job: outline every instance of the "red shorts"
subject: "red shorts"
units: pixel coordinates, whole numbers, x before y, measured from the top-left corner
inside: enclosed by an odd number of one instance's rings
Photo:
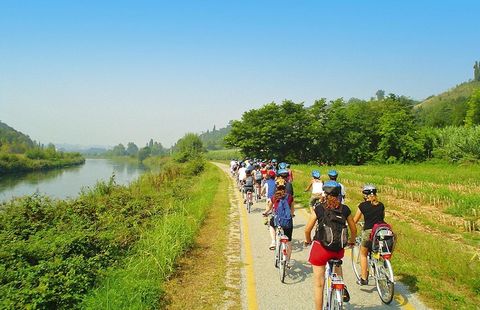
[[[336,252],[328,250],[323,247],[320,242],[314,240],[312,244],[310,249],[309,260],[310,263],[315,266],[325,266],[329,259],[342,259],[344,256],[344,249],[339,250],[341,251]]]

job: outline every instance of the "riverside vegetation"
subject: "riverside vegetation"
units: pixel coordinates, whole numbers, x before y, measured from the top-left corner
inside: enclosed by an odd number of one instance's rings
[[[54,145],[50,144],[46,146],[31,140],[28,136],[16,130],[1,122],[0,123],[0,174],[32,171],[53,169],[57,168],[83,164],[86,160],[78,153],[74,153],[60,152],[56,150]]]
[[[147,309],[159,307],[162,303],[164,281],[173,271],[176,258],[193,244],[194,237],[215,197],[222,177],[217,167],[207,164],[194,149],[191,157],[178,156],[181,160],[166,162],[159,173],[147,173],[128,186],[117,185],[113,178],[106,182],[100,182],[92,188],[81,192],[78,198],[67,200],[52,200],[47,197],[35,195],[12,200],[1,205],[0,226],[0,308],[5,309],[29,308],[33,309],[70,308],[104,309],[111,308]],[[185,149],[177,148],[176,153],[182,153]]]

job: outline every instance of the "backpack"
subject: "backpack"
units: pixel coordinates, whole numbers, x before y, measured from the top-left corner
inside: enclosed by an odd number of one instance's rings
[[[276,226],[280,226],[284,229],[288,229],[292,228],[293,224],[290,208],[289,204],[288,203],[288,199],[289,195],[287,194],[285,197],[279,200],[277,208],[274,217]]]
[[[245,179],[245,183],[244,186],[249,187],[253,187],[254,183],[253,177],[250,176]]]
[[[380,252],[381,254],[388,253],[393,253],[394,246],[395,242],[395,234],[394,234],[391,226],[387,223],[383,222],[384,223],[375,223],[370,234],[370,239],[372,242],[372,251],[376,252]]]
[[[346,222],[346,218],[343,213],[344,204],[338,208],[334,209],[328,209],[324,207],[324,204],[321,204],[316,207],[319,208],[323,208],[324,212],[323,217],[319,217],[317,213],[318,222],[316,234],[314,239],[318,241],[328,250],[337,252],[344,248],[347,244],[348,240],[348,234]]]
[[[259,171],[257,171],[255,175],[256,182],[257,181],[263,180],[262,179],[263,177],[261,172]]]

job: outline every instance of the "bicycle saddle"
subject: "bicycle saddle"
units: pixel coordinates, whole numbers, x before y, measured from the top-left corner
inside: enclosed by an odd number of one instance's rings
[[[341,260],[333,259],[331,259],[327,262],[336,266],[338,266],[342,265],[343,261]]]

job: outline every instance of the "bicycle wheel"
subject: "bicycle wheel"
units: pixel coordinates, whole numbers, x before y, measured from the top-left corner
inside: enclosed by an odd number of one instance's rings
[[[361,274],[360,255],[360,246],[357,242],[352,248],[351,250],[352,268],[354,272],[355,276],[357,280],[360,280]]]
[[[336,289],[331,291],[329,305],[329,309],[333,309],[338,310],[342,309],[343,305],[343,292],[340,290]]]
[[[280,248],[280,243],[277,239],[274,253],[274,257],[275,261],[274,264],[275,268],[279,268],[281,246]]]
[[[394,294],[394,287],[393,272],[390,261],[381,259],[375,262],[376,275],[375,278],[377,291],[382,302],[386,304],[390,304],[393,298]]]
[[[326,270],[326,273],[324,282],[323,297],[323,302],[322,309],[327,310],[325,309],[330,309],[330,299],[329,292],[332,293],[329,291],[330,285],[330,278],[331,277],[327,276],[328,270]],[[328,268],[327,266],[326,268]]]
[[[280,281],[285,284],[284,279],[285,281],[286,270],[287,258],[284,252],[286,249],[286,245],[283,243],[281,243],[279,257],[280,257],[279,262],[280,267],[279,270]]]

